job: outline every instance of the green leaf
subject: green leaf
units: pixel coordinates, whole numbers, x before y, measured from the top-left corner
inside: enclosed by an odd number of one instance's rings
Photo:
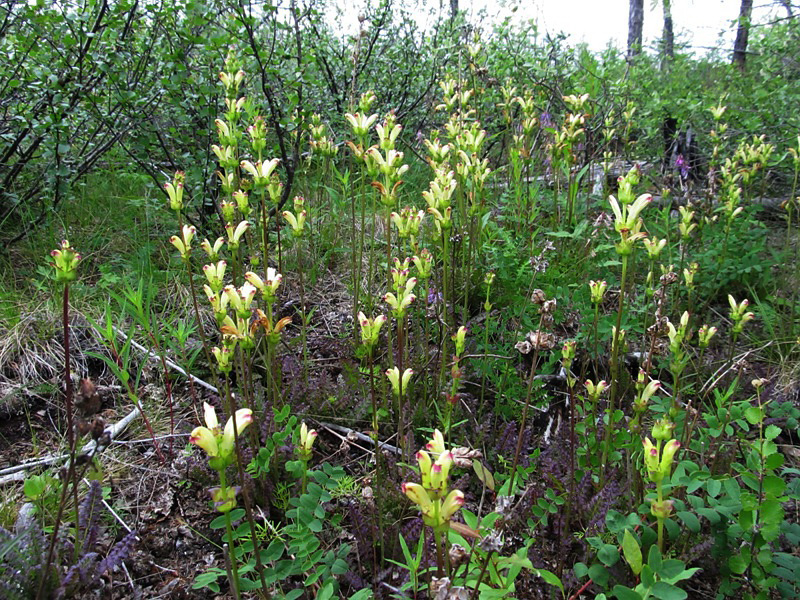
[[[192,585],[192,589],[199,589],[207,587],[216,593],[219,593],[219,586],[216,582],[219,578],[225,576],[225,572],[220,569],[214,568],[198,575],[195,579]]]
[[[599,550],[597,555],[599,560],[606,566],[612,566],[618,562],[619,558],[619,552],[616,546],[612,544],[604,544]]]
[[[605,587],[608,581],[609,577],[609,573],[603,565],[598,564],[594,564],[589,568],[588,573],[589,577],[600,587]]]
[[[564,590],[563,584],[560,579],[553,573],[547,570],[543,569],[534,569],[534,572],[540,576],[544,581],[550,585],[557,587],[561,591],[563,596]]]
[[[615,585],[613,589],[614,595],[620,600],[642,600],[642,596],[637,592],[626,587],[621,585]]]
[[[738,482],[732,478],[728,478],[722,481],[726,492],[731,499],[738,503],[741,501],[740,493],[740,488]]]
[[[281,558],[285,548],[283,543],[279,540],[273,540],[269,545],[266,550],[262,551],[261,556],[262,562],[266,563],[273,562]]]
[[[635,536],[631,533],[629,529],[625,529],[622,544],[623,551],[626,562],[627,562],[634,574],[638,576],[641,571],[643,563],[641,550],[638,541]]]
[[[24,494],[28,499],[33,501],[38,500],[45,490],[45,481],[43,476],[35,475],[26,479],[23,486]]]
[[[709,479],[706,483],[706,487],[708,494],[712,497],[716,497],[721,490],[722,485],[720,481],[716,479]]]
[[[676,559],[669,559],[662,561],[662,566],[658,573],[659,576],[664,579],[671,579],[679,575],[685,568],[685,564],[683,561]]]
[[[781,431],[780,427],[774,425],[770,425],[765,428],[764,433],[764,438],[767,440],[771,440],[775,439],[779,434],[780,436]]]
[[[673,585],[659,580],[650,590],[652,595],[660,600],[683,600],[687,597],[687,593],[683,590]]]
[[[577,579],[579,580],[588,575],[589,569],[586,564],[582,562],[577,562],[573,567],[573,571]]]
[[[784,511],[780,502],[773,498],[774,499],[768,499],[763,502],[761,506],[761,521],[764,523],[775,524],[779,524],[783,521]]]
[[[334,586],[333,581],[328,581],[321,589],[316,596],[317,600],[329,600],[333,597],[334,591]]]
[[[769,475],[763,478],[763,491],[766,493],[775,497],[781,496],[785,490],[786,486],[786,482],[781,477],[774,475]]]
[[[761,409],[755,406],[750,406],[745,411],[745,417],[749,423],[755,425],[762,421],[763,417],[763,413]]]
[[[246,591],[251,591],[256,590],[261,588],[261,584],[260,581],[252,580],[244,577],[240,577],[240,586],[241,590]],[[241,569],[240,574],[241,576]]]
[[[701,526],[700,521],[694,513],[687,511],[678,511],[676,515],[684,524],[688,529],[694,533],[700,532]]]
[[[647,588],[651,587],[655,582],[655,577],[653,571],[650,566],[645,564],[642,569],[641,576],[641,583]]]
[[[701,507],[696,509],[697,513],[702,516],[708,519],[711,524],[714,525],[718,523],[720,519],[720,515],[718,511],[714,509],[710,508]]]
[[[315,533],[321,532],[323,528],[323,522],[317,519],[314,519],[309,521],[307,525],[310,530]]]
[[[490,470],[484,467],[481,462],[473,458],[473,468],[479,480],[488,488],[492,491],[495,491],[495,484],[493,476]]]
[[[648,554],[648,558],[647,565],[652,569],[654,573],[658,573],[660,571],[662,564],[662,558],[661,554],[657,545],[653,544],[650,548]]]
[[[339,558],[337,558],[331,566],[330,570],[333,575],[341,575],[347,572],[349,568],[347,562]]]
[[[737,554],[732,556],[728,559],[728,565],[732,572],[739,575],[745,572],[749,564],[749,558],[745,559],[741,554]]]
[[[781,453],[775,453],[770,455],[766,458],[765,465],[766,469],[773,470],[780,468],[785,462],[784,455]]]

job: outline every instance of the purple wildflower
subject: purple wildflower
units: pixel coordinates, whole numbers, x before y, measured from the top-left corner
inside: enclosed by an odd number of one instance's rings
[[[679,154],[676,159],[675,164],[676,168],[680,170],[681,177],[685,179],[688,175],[689,171],[689,167],[688,163],[682,154]]]

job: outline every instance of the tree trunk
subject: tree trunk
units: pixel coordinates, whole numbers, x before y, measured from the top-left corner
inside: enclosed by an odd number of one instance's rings
[[[734,45],[733,56],[733,63],[743,72],[746,66],[746,56],[751,16],[753,4],[753,0],[742,0],[741,2],[738,22],[737,33]]]
[[[669,65],[674,57],[674,38],[673,23],[671,9],[671,0],[662,0],[663,16],[663,33],[662,38],[663,48],[662,61],[661,65],[662,69],[668,69]]]
[[[629,0],[628,40],[627,45],[628,51],[627,56],[629,61],[641,53],[643,37],[644,0]]]
[[[450,0],[450,17],[451,21],[455,20],[459,10],[459,1],[457,0]]]
[[[790,0],[780,0],[780,2],[785,9],[787,13],[787,17],[792,19],[794,15],[793,12],[792,6]]]

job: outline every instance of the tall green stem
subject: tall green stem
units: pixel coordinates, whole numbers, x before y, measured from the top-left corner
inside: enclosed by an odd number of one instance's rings
[[[75,459],[76,441],[73,420],[73,393],[70,364],[69,323],[69,284],[65,283],[63,288],[62,307],[62,320],[64,340],[64,365],[65,405],[67,425],[67,437],[70,456],[67,477],[61,484],[61,495],[46,560],[39,573],[40,580],[35,600],[42,600],[44,595],[54,557],[56,543],[66,503],[67,494],[71,483],[73,488],[74,518],[77,539],[78,510],[79,506],[77,500],[77,483],[75,475]]]
[[[609,467],[607,463],[610,451],[612,432],[614,428],[614,417],[616,406],[616,397],[619,386],[619,358],[620,336],[628,271],[628,255],[622,255],[622,272],[616,324],[612,342],[611,369],[611,384],[604,436],[604,440],[601,464],[603,469],[603,480],[604,482]]]
[[[518,433],[514,457],[511,470],[511,477],[508,490],[508,495],[513,496],[514,494],[513,489],[522,443],[528,413],[532,394],[532,389],[539,358],[539,345],[537,344],[534,350],[528,381],[525,403],[523,407],[523,412]],[[540,318],[538,330],[541,330],[544,314]]]

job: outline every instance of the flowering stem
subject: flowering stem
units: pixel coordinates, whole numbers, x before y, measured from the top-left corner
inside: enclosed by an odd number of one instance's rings
[[[479,596],[479,587],[484,577],[491,559],[494,549],[491,549],[487,554],[476,582],[469,600],[477,600]]]
[[[372,425],[375,448],[376,474],[376,489],[382,490],[382,453],[380,441],[377,397],[375,387],[374,360],[372,345],[368,349],[368,375],[370,383],[370,395],[372,406],[373,418]],[[381,552],[383,552],[383,539],[384,541],[382,510],[384,494],[378,494],[377,500],[378,510],[376,515],[379,534],[379,539],[381,543]],[[377,541],[373,539],[373,553]]]
[[[359,333],[356,325],[358,321],[360,282],[359,256],[360,248],[357,242],[356,215],[356,195],[349,190],[343,189],[342,191],[343,195],[349,195],[351,200],[351,233],[352,237],[351,244],[351,269],[353,292],[353,308],[352,316],[354,325],[353,330],[354,337],[357,341]],[[344,188],[344,181],[341,186]]]
[[[433,528],[433,534],[435,542],[436,548],[437,572],[437,577],[442,577],[444,574],[444,561],[443,546],[440,533],[436,528]]]
[[[624,298],[627,279],[628,256],[623,255],[622,257],[622,273],[619,296],[618,310],[615,330],[612,342],[611,369],[611,384],[607,414],[608,418],[605,427],[603,449],[601,463],[603,470],[603,482],[608,470],[608,460],[611,442],[611,438],[614,425],[614,419],[616,396],[618,387],[619,369],[618,361],[619,357],[620,335],[624,305]]]
[[[360,180],[360,188],[358,196],[360,200],[360,224],[359,241],[357,245],[358,251],[358,258],[356,266],[357,287],[354,293],[354,298],[355,310],[358,311],[358,300],[361,289],[361,270],[363,261],[366,218],[366,205],[367,201],[366,186],[366,174],[362,173]],[[372,247],[371,244],[368,277],[368,283],[371,284]],[[371,295],[367,294],[370,304],[369,309],[372,310],[371,302]],[[357,323],[357,318],[355,318],[353,323]]]
[[[568,372],[567,377],[569,400],[569,408],[570,412],[569,417],[570,447],[570,469],[569,490],[565,515],[562,527],[559,530],[559,537],[563,536],[563,532],[568,530],[571,520],[576,491],[575,488],[576,483],[575,476],[576,439],[575,430],[575,403],[574,380]],[[562,553],[559,558],[557,572],[560,575],[563,571],[565,555]]]
[[[406,319],[405,315],[397,320],[397,327],[398,331],[397,338],[398,362],[398,367],[400,375],[399,379],[398,414],[398,444],[401,449],[405,449],[405,412],[404,399],[406,391],[403,387],[404,359],[404,348]]]
[[[279,269],[278,267],[279,272],[283,273],[282,258],[282,254],[281,231],[281,226],[276,227],[277,235],[277,243],[278,257]]]
[[[262,189],[260,194],[261,198],[260,207],[261,211],[262,249],[262,254],[264,269],[264,276],[265,280],[269,279],[268,275],[269,261],[269,217],[266,205],[265,189]]]
[[[42,600],[45,587],[54,557],[55,547],[64,510],[66,506],[67,493],[72,483],[74,509],[75,513],[74,518],[77,539],[78,516],[77,485],[77,479],[75,475],[75,446],[76,439],[74,433],[72,396],[73,392],[70,368],[69,323],[69,284],[65,282],[63,291],[62,304],[62,319],[64,342],[64,369],[65,391],[65,405],[67,424],[67,437],[70,456],[67,477],[62,483],[59,505],[44,567],[40,572],[40,581],[36,596],[36,600]],[[76,553],[78,548],[76,544]]]
[[[239,600],[240,596],[240,587],[237,562],[235,554],[235,547],[230,516],[229,512],[225,512],[224,517],[226,529],[226,537],[229,543],[225,545],[227,549],[226,558],[226,567],[228,567],[228,575],[235,599]],[[225,478],[221,476],[221,479]]]
[[[249,489],[242,484],[242,494],[244,502],[246,518],[248,522],[253,545],[253,553],[255,557],[256,569],[260,578],[264,597],[268,599],[272,597],[269,591],[264,574],[264,570],[260,555],[261,549],[253,515]],[[241,456],[239,452],[239,432],[235,416],[236,412],[235,399],[231,393],[230,380],[226,374],[225,381],[225,391],[233,426],[234,442],[234,448],[237,469],[240,481],[244,484],[245,479]],[[225,511],[225,516],[227,533],[231,547],[231,568],[235,581],[235,591],[237,598],[239,589],[237,563],[233,548],[234,542],[231,529],[229,512]],[[225,489],[227,485],[224,467],[219,472],[221,489]],[[251,427],[251,432],[257,440],[258,427]],[[244,357],[240,356],[242,363],[242,369],[244,370]]]
[[[478,419],[482,419],[484,406],[485,394],[486,374],[487,370],[484,364],[481,376],[481,389],[478,413]],[[484,331],[484,353],[489,353],[489,329],[491,312],[491,308],[487,314],[484,323],[485,326]],[[488,303],[489,292],[487,291],[486,302]]]
[[[594,365],[595,377],[598,372],[598,361],[599,357],[598,348],[598,332],[599,314],[600,304],[599,302],[594,305],[594,315],[592,327],[593,339],[593,353],[592,358]],[[595,424],[595,435],[597,432],[596,415],[595,411],[596,407],[596,402],[593,406],[592,418]]]
[[[449,268],[449,236],[446,231],[442,228],[442,248],[443,256],[442,279],[443,300],[442,301],[442,320],[444,324],[445,330],[439,349],[441,361],[439,383],[436,389],[442,389],[444,382],[444,376],[446,363],[447,349],[447,330],[449,329],[448,318],[448,302],[450,301]]]
[[[192,270],[191,261],[187,259],[186,264],[190,287],[190,292],[192,297],[193,307],[198,326],[198,330],[206,359],[208,365],[216,381],[216,367],[211,355],[205,333],[198,305]],[[182,213],[178,210],[179,226],[179,231],[183,231],[183,222]],[[193,380],[189,378],[191,384],[193,389]]]
[[[430,278],[425,278],[425,290],[424,311],[422,321],[423,334],[422,345],[421,343],[422,350],[419,354],[420,358],[425,358],[426,360],[428,356],[429,334],[429,319],[428,319],[430,291]],[[423,390],[423,397],[428,399],[428,377],[422,377],[424,389]],[[422,372],[422,368],[420,368],[420,372]]]
[[[308,332],[306,320],[306,291],[303,282],[303,257],[300,251],[300,246],[299,242],[295,248],[297,255],[297,272],[300,277],[300,301],[303,312],[303,322],[301,323],[300,336],[303,341],[303,381],[308,385]]]
[[[658,545],[659,550],[663,555],[664,547],[664,538],[663,534],[664,526],[664,516],[657,516]],[[663,495],[662,482],[658,480],[657,484],[657,500],[659,506],[663,506]],[[661,445],[659,441],[659,446]]]
[[[524,432],[531,399],[534,376],[538,365],[539,351],[539,344],[537,343],[534,350],[528,382],[525,402],[523,409],[514,457],[511,470],[511,477],[508,490],[508,496],[514,496],[513,487],[516,473],[519,460]],[[538,330],[541,330],[544,314],[540,318]]]

